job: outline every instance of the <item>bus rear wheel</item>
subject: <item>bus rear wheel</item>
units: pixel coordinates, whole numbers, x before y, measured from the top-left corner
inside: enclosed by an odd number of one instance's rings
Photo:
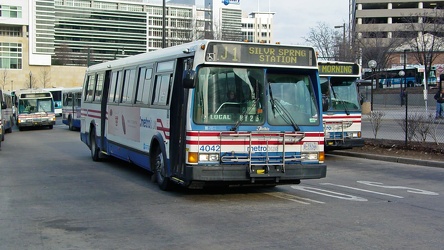
[[[68,117],[68,122],[69,130],[72,131],[74,130],[73,121],[71,116]]]
[[[164,156],[160,148],[157,148],[155,152],[154,158],[152,160],[152,164],[157,183],[160,189],[165,191],[170,190],[172,185],[171,181],[167,176],[166,164]]]
[[[94,129],[92,129],[90,133],[90,144],[91,156],[93,161],[100,161],[99,153],[100,150],[97,145],[96,140],[96,134]]]

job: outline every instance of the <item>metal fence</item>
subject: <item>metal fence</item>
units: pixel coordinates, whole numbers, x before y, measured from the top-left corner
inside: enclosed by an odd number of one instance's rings
[[[410,94],[406,93],[403,101],[401,93],[377,94],[373,94],[373,112],[370,111],[370,102],[364,102],[362,106],[362,137],[367,138],[397,140],[401,141],[407,144],[414,142],[427,142],[436,147],[444,149],[444,119],[436,119],[436,101],[433,97],[437,90],[432,89],[428,95],[420,94]],[[368,93],[364,93],[366,100],[370,101],[371,99]]]

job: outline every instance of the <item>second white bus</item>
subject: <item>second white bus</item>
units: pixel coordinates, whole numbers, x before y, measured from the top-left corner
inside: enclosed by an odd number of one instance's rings
[[[318,61],[323,98],[323,117],[325,137],[325,150],[341,149],[345,149],[364,146],[364,140],[361,133],[361,123],[362,117],[360,100],[358,93],[357,81],[361,75],[361,68],[359,64],[349,62],[329,61]]]
[[[80,130],[81,105],[82,87],[78,87],[74,88],[64,88],[62,91],[62,107],[63,105],[62,114],[62,123],[68,125],[69,130]]]

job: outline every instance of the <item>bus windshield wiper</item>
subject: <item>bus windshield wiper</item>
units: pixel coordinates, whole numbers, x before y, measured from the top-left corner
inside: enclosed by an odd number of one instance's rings
[[[340,99],[338,98],[333,86],[331,87],[333,94],[333,95],[336,100],[340,100],[339,101],[342,105],[346,114],[349,115],[350,115],[350,112],[349,112],[343,99]]]
[[[275,99],[273,97],[271,85],[269,83],[268,87],[269,85],[269,90],[270,98],[271,108],[274,115],[275,115],[276,105],[275,103]]]
[[[256,105],[256,104],[259,99],[258,97],[254,99],[252,104],[248,108],[248,101],[247,103],[247,107],[241,115],[237,122],[236,123],[230,130],[232,131],[236,131],[240,125],[243,121],[246,114],[250,112]]]
[[[284,121],[292,125],[295,130],[296,131],[300,131],[300,129],[298,125],[297,125],[289,111],[282,105],[279,100],[273,100],[274,105],[275,104],[278,111],[281,114]]]
[[[44,109],[39,103],[39,109],[42,109],[45,114],[47,115],[48,114],[46,110],[45,111],[45,107]]]

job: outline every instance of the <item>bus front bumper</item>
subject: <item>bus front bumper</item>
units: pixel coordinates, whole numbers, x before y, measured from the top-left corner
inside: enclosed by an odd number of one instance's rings
[[[50,126],[55,125],[56,122],[50,119],[45,119],[47,120],[26,120],[18,121],[17,126],[20,127],[29,127],[46,126]]]
[[[301,179],[317,179],[326,177],[327,168],[325,164],[285,164],[285,170],[280,169],[278,172],[269,171],[265,171],[261,174],[251,174],[248,165],[234,165],[198,166],[186,166],[186,172],[187,174],[186,179],[192,182],[200,182],[204,184],[233,184],[271,184],[275,185],[282,184],[299,184]],[[259,166],[255,166],[254,169],[269,169],[274,166],[263,167]]]
[[[363,147],[364,145],[364,139],[362,138],[347,138],[343,140],[326,140],[325,144],[325,148],[326,150],[341,149],[348,149],[356,147]]]

